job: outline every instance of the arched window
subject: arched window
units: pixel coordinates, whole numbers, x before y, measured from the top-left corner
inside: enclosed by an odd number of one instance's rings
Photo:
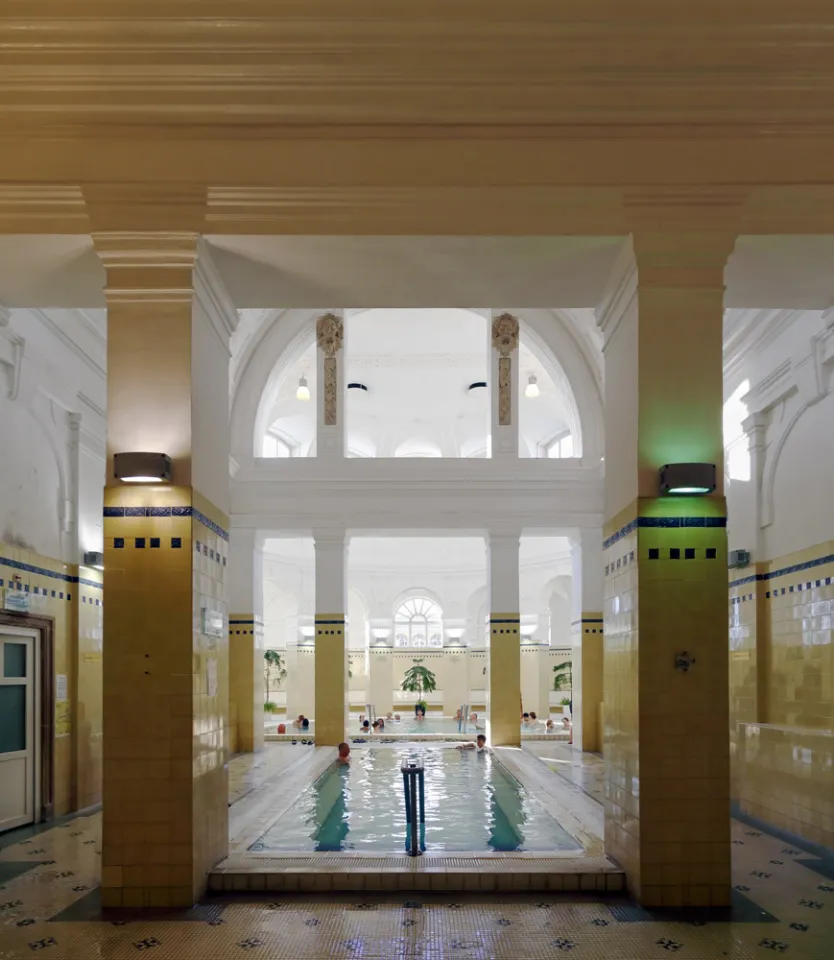
[[[395,646],[400,647],[443,647],[442,611],[434,601],[423,597],[407,599],[398,609],[395,616]]]

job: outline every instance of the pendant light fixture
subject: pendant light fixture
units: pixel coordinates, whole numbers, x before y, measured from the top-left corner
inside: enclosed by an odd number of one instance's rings
[[[306,377],[302,375],[299,380],[298,387],[296,393],[296,399],[303,401],[308,401],[312,398]]]
[[[525,396],[528,398],[536,398],[540,396],[540,389],[538,385],[536,376],[531,374],[528,378],[528,382],[525,391]]]

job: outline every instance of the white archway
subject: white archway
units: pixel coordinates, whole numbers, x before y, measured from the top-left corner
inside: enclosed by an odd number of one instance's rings
[[[313,309],[286,309],[265,318],[260,333],[252,336],[246,344],[247,359],[240,361],[231,406],[232,456],[239,465],[251,464],[254,458],[261,455],[261,439],[269,426],[267,422],[275,401],[278,389],[288,370],[314,342],[315,318],[333,307]],[[577,455],[590,462],[597,462],[604,452],[604,426],[601,382],[580,344],[581,337],[570,314],[556,309],[520,309],[514,311],[523,325],[523,334],[535,354],[557,384],[567,385],[563,395]],[[485,315],[490,311],[478,309],[473,312]]]

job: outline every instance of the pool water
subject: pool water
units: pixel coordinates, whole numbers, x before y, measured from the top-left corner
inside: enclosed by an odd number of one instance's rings
[[[505,769],[494,756],[449,748],[424,748],[402,745],[353,751],[350,766],[331,766],[249,850],[255,851],[316,852],[351,851],[402,853],[405,849],[406,827],[401,763],[406,759],[421,759],[425,768],[425,839],[427,852],[461,851],[473,852],[500,851],[573,852],[581,855],[581,847]]]

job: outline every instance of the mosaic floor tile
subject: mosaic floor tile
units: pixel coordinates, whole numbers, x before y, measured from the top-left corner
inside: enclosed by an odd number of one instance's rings
[[[125,960],[142,956],[154,960],[324,960],[554,960],[650,960],[674,957],[683,960],[760,960],[780,956],[802,960],[831,960],[834,955],[834,858],[822,850],[777,833],[771,834],[747,819],[733,821],[733,885],[748,888],[737,892],[730,911],[646,911],[626,901],[550,895],[396,893],[292,897],[275,895],[241,900],[217,897],[186,912],[101,912],[99,895],[101,815],[94,814],[0,840],[0,960],[40,957],[62,960]],[[601,770],[598,757],[583,765],[561,745],[546,744],[548,758],[569,759],[570,772],[559,774],[592,795]],[[273,779],[287,764],[236,757],[239,795]]]

